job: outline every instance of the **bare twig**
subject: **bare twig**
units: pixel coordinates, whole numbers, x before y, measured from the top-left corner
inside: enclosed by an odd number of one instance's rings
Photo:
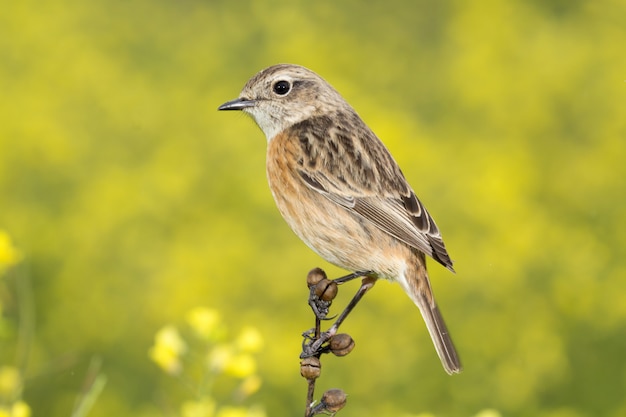
[[[375,284],[375,278],[367,276],[372,272],[366,271],[358,272],[333,280],[329,280],[324,271],[316,267],[307,274],[307,284],[310,290],[308,302],[315,314],[315,327],[303,333],[301,360],[301,375],[306,378],[308,383],[305,413],[305,417],[309,417],[323,413],[333,415],[345,406],[346,400],[345,391],[338,389],[327,390],[322,396],[320,402],[316,404],[314,399],[315,383],[321,372],[321,365],[320,358],[322,354],[330,352],[337,356],[344,356],[351,352],[354,347],[354,342],[348,334],[337,334],[337,330],[362,297]],[[358,291],[328,331],[322,332],[321,327],[322,320],[329,320],[327,318],[332,301],[337,295],[339,285],[359,277],[365,277]]]

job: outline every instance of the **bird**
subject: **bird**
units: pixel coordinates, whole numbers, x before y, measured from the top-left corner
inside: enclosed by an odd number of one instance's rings
[[[266,173],[270,189],[279,211],[289,226],[304,243],[328,262],[350,271],[363,271],[373,282],[382,278],[399,284],[420,311],[444,369],[449,374],[459,373],[462,368],[458,354],[435,300],[426,267],[427,255],[454,273],[454,268],[438,227],[407,181],[399,166],[383,143],[365,123],[349,103],[323,78],[307,68],[292,64],[277,64],[262,70],[247,81],[238,97],[219,106],[217,110],[239,110],[251,116],[267,138]]]

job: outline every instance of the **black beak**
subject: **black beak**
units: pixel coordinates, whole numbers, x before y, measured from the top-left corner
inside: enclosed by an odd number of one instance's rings
[[[249,100],[241,98],[238,98],[227,102],[218,107],[218,110],[243,110],[243,109],[255,106],[255,100]]]

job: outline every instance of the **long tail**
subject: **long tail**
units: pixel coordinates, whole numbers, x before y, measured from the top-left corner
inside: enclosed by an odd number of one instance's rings
[[[462,370],[462,366],[459,357],[442,316],[436,304],[424,264],[422,264],[415,269],[411,268],[407,273],[408,276],[404,277],[406,282],[402,284],[406,292],[418,307],[424,320],[438,355],[446,372],[450,374],[458,373]]]

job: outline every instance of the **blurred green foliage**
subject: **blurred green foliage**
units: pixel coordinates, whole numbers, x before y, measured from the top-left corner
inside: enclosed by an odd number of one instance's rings
[[[25,257],[17,272],[31,282],[36,319],[22,395],[35,415],[64,416],[70,413],[92,356],[102,356],[107,383],[89,416],[174,416],[183,397],[147,355],[156,333],[166,324],[179,322],[194,307],[204,305],[220,310],[234,329],[252,325],[262,333],[266,347],[257,355],[263,384],[255,398],[271,416],[303,413],[306,385],[298,373],[299,334],[311,325],[305,280],[308,269],[319,265],[333,276],[340,275],[297,240],[275,210],[264,176],[265,138],[247,117],[216,112],[216,106],[236,96],[246,80],[261,68],[280,62],[298,63],[317,71],[339,90],[390,148],[415,190],[437,220],[455,262],[456,277],[430,262],[435,292],[466,367],[461,375],[449,378],[441,368],[416,308],[397,286],[381,282],[344,326],[358,346],[346,359],[329,358],[317,390],[340,386],[351,395],[342,416],[407,415],[468,416],[492,408],[507,416],[573,417],[626,415],[626,279],[624,214],[626,166],[626,4],[623,0],[441,1],[332,2],[278,1],[45,1],[4,2],[0,16],[0,227],[10,234]],[[354,288],[345,286],[339,295],[347,300]],[[3,365],[12,357],[3,349]],[[5,305],[4,315],[17,314]]]

